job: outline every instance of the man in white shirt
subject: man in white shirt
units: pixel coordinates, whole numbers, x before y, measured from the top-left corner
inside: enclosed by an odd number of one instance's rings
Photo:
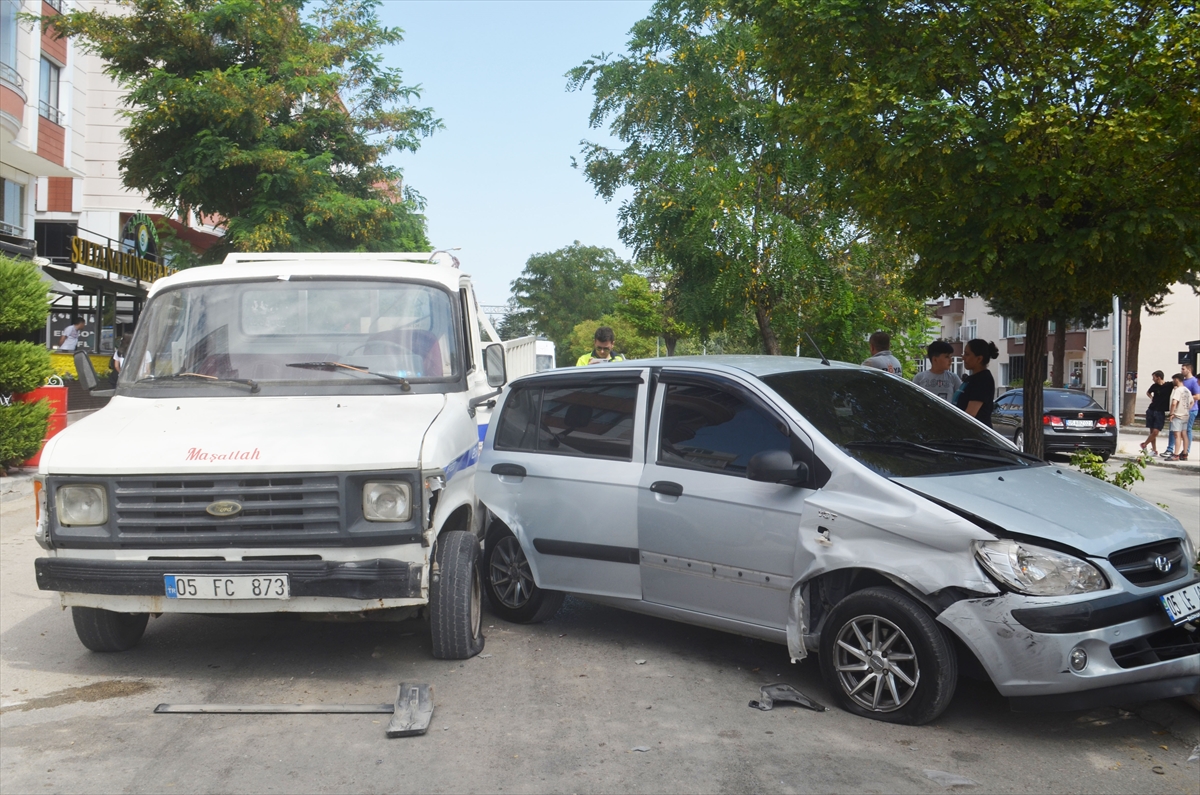
[[[962,383],[960,377],[951,370],[953,350],[952,345],[945,341],[937,340],[927,345],[927,356],[930,363],[930,369],[916,374],[913,379],[914,383],[948,402],[953,402],[953,396]]]
[[[870,336],[869,341],[871,356],[861,364],[864,366],[879,369],[893,374],[900,375],[902,371],[901,362],[890,352],[890,335],[883,331],[877,331]]]
[[[71,353],[77,349],[79,344],[80,333],[86,323],[82,318],[77,315],[73,317],[72,324],[64,329],[61,336],[59,351]]]

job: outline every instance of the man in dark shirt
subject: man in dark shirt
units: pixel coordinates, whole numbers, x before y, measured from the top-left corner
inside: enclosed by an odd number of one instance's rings
[[[1159,432],[1164,428],[1166,415],[1169,405],[1171,390],[1171,385],[1166,383],[1164,374],[1160,369],[1152,374],[1153,383],[1147,391],[1147,395],[1152,401],[1147,409],[1145,420],[1149,435],[1147,441],[1140,444],[1140,448],[1144,450],[1149,446],[1154,455],[1158,454],[1156,443]]]

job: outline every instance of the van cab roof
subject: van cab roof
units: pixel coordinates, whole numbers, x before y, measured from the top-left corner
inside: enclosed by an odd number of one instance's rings
[[[229,254],[222,264],[187,269],[155,282],[150,291],[151,295],[167,288],[187,284],[263,278],[328,276],[338,278],[366,277],[372,278],[407,279],[436,282],[455,292],[469,277],[451,264],[457,260],[445,252],[388,252],[384,253],[309,253]]]

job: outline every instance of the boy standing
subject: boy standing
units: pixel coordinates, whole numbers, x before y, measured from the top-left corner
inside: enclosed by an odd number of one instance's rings
[[[914,383],[950,403],[961,382],[960,377],[951,370],[953,349],[950,343],[941,340],[937,340],[927,345],[927,354],[930,364],[930,369],[916,374],[913,379]]]
[[[1186,461],[1188,456],[1188,439],[1186,433],[1186,424],[1190,419],[1190,408],[1193,402],[1193,395],[1183,384],[1185,378],[1183,374],[1175,374],[1172,378],[1174,387],[1172,391],[1169,416],[1170,428],[1175,446],[1176,454],[1169,459]]]

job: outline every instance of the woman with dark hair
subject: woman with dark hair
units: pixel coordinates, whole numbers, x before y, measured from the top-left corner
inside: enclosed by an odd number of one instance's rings
[[[987,426],[991,427],[991,418],[995,397],[995,379],[986,366],[990,361],[998,357],[999,351],[993,343],[980,339],[972,339],[964,345],[963,358],[964,367],[972,372],[964,379],[954,398],[955,405]]]

